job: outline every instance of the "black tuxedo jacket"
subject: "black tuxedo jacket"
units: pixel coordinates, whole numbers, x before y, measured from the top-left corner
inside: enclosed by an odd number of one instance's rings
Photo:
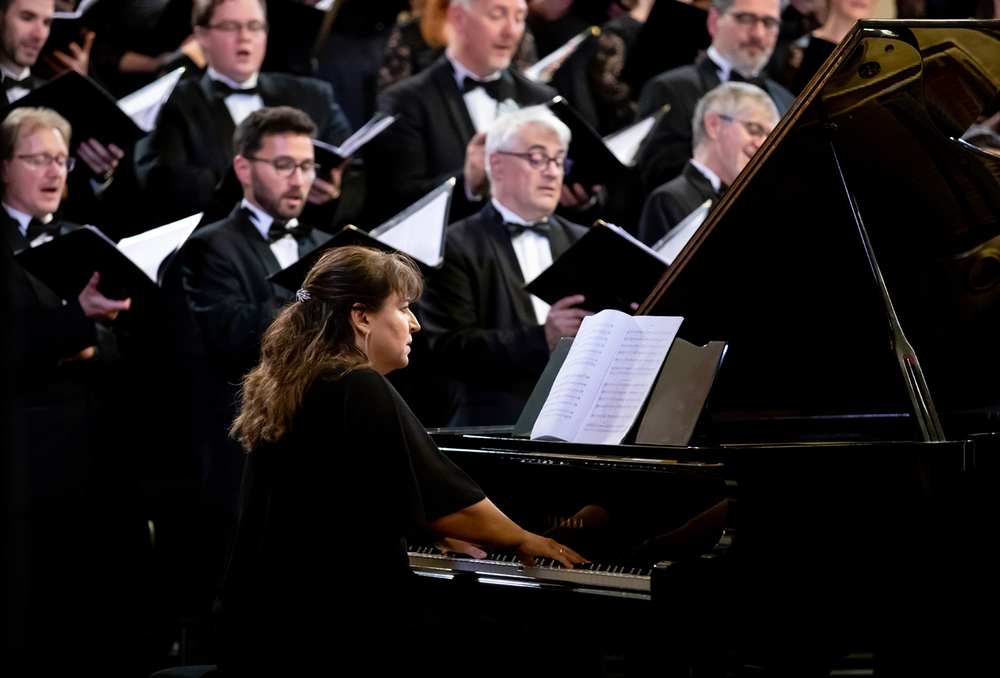
[[[646,201],[638,226],[638,238],[644,243],[651,246],[664,236],[667,232],[707,200],[712,199],[714,205],[719,196],[708,179],[689,161],[684,167],[680,175],[655,190]]]
[[[510,424],[515,422],[550,356],[543,326],[538,323],[507,229],[495,208],[489,203],[484,209],[448,228],[443,267],[431,275],[420,307],[421,321],[428,336],[434,362],[444,373],[465,383],[468,390],[453,423],[460,425]],[[550,245],[553,261],[586,232],[586,228],[563,220],[553,215],[551,219]]]
[[[204,345],[205,377],[204,394],[191,394],[203,398],[209,410],[205,423],[206,429],[203,449],[206,488],[210,499],[218,506],[231,510],[235,508],[243,462],[241,450],[228,435],[228,429],[236,415],[239,386],[243,375],[258,363],[260,337],[291,297],[291,292],[270,283],[266,277],[282,269],[266,240],[250,221],[249,212],[238,205],[227,218],[195,231],[180,251],[181,278],[188,306]],[[315,229],[308,238],[299,242],[300,257],[331,237]],[[176,324],[183,329],[183,321]]]
[[[366,156],[371,205],[379,222],[391,217],[451,177],[456,176],[457,180],[450,214],[453,222],[480,209],[489,200],[470,203],[465,196],[463,172],[467,145],[476,132],[461,91],[456,83],[453,67],[447,57],[442,57],[431,67],[390,87],[379,96],[377,110],[400,116],[395,123],[371,142],[371,150]],[[556,90],[532,82],[507,68],[502,75],[500,102],[510,99],[520,106],[546,103],[556,95]]]
[[[638,161],[639,171],[648,191],[665,183],[679,174],[686,161],[692,157],[692,126],[694,113],[698,100],[712,89],[721,84],[715,63],[704,55],[695,64],[670,70],[648,81],[641,91],[636,119],[640,119],[657,111],[664,105],[669,104],[670,108],[658,124]],[[796,98],[789,91],[774,81],[767,79],[764,87],[778,109],[779,115],[783,115]]]
[[[16,321],[8,323],[8,329],[17,330],[19,415],[24,455],[20,467],[23,477],[22,507],[30,511],[59,511],[78,504],[88,490],[95,491],[95,471],[106,484],[109,474],[120,469],[107,458],[115,452],[108,440],[114,426],[103,420],[106,399],[105,384],[108,364],[118,361],[115,334],[86,317],[77,298],[64,301],[43,283],[18,265],[11,255],[29,246],[27,239],[19,232],[17,222],[4,211],[0,211],[3,245],[10,256],[9,285],[16,312]],[[96,360],[58,365],[58,361],[91,346],[97,346]],[[58,227],[61,234],[79,227],[63,221]]]
[[[224,196],[217,190],[231,171],[234,154],[232,142],[235,125],[223,99],[213,95],[212,81],[207,74],[196,80],[181,79],[161,110],[154,131],[136,145],[136,172],[141,186],[166,221],[206,210],[206,224],[211,222],[211,215],[221,218],[241,196],[226,190]],[[257,87],[265,106],[289,105],[307,113],[318,127],[318,139],[338,145],[351,134],[350,124],[334,99],[332,86],[322,81],[279,73],[260,73]]]

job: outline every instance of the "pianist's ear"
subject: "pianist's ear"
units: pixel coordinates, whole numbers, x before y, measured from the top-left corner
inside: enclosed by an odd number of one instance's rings
[[[369,315],[368,309],[358,302],[351,308],[350,321],[356,337],[364,338],[370,330]]]

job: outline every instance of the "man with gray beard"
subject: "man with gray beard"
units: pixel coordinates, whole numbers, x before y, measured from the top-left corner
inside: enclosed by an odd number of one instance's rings
[[[782,86],[764,76],[762,72],[774,49],[781,23],[781,11],[788,0],[714,0],[708,15],[707,26],[712,42],[705,55],[691,65],[670,70],[652,79],[644,86],[639,99],[637,115],[640,119],[669,104],[669,109],[659,123],[638,162],[640,173],[647,190],[652,190],[677,176],[692,155],[692,123],[696,104],[706,93],[724,82],[741,81],[756,85],[768,93],[782,116],[794,101],[794,96]]]

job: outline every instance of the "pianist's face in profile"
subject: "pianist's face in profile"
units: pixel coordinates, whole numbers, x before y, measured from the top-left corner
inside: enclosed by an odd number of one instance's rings
[[[198,7],[210,4],[216,5],[200,19],[196,11],[195,20],[201,22],[194,27],[194,33],[210,66],[226,77],[238,83],[242,83],[259,71],[264,58],[267,42],[267,24],[265,11],[259,0],[199,0]]]
[[[39,219],[44,219],[58,209],[63,193],[68,172],[68,137],[70,130],[68,122],[52,110],[24,108],[13,111],[3,123],[0,135],[4,157],[2,171],[4,190],[4,202],[14,209]]]
[[[756,76],[768,61],[774,49],[780,26],[781,8],[779,0],[713,0],[713,6],[709,14],[707,27],[712,39],[712,46],[731,63],[732,67],[743,75],[749,77]]]
[[[263,335],[260,364],[244,378],[243,410],[231,429],[248,452],[263,442],[275,442],[291,427],[291,417],[272,416],[276,412],[294,413],[306,389],[320,373],[370,366],[383,375],[407,364],[411,334],[420,328],[408,307],[423,294],[423,278],[415,263],[405,255],[380,251],[357,246],[332,248],[323,254],[307,275],[293,303],[286,307]],[[260,411],[271,413],[261,417]]]

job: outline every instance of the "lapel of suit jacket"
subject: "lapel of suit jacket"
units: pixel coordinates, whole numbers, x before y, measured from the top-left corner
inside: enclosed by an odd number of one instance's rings
[[[432,75],[436,85],[436,89],[441,100],[442,106],[447,113],[456,132],[464,145],[475,135],[475,128],[463,96],[455,80],[455,73],[450,61],[446,57],[442,57],[434,67]]]
[[[247,240],[260,259],[262,265],[268,277],[281,270],[281,266],[270,247],[269,243],[251,221],[249,211],[238,205],[230,216],[234,223],[236,228]]]
[[[682,173],[685,177],[704,197],[702,201],[710,198],[714,201],[719,198],[719,194],[714,188],[710,180],[704,175],[689,161],[683,168]]]
[[[518,320],[524,325],[538,325],[538,320],[530,296],[524,289],[525,281],[507,229],[501,216],[492,205],[489,204],[483,208],[478,216],[482,219],[482,226],[491,242],[495,258],[499,266],[503,285],[507,286],[510,299],[512,300]]]
[[[698,62],[696,62],[695,67],[699,74],[703,89],[703,93],[705,93],[721,84],[718,72],[718,67],[711,59],[706,56],[702,56]]]
[[[301,258],[327,241],[332,237],[330,234],[313,228],[308,236],[298,241],[298,250],[299,258]]]
[[[40,307],[49,309],[58,307],[62,305],[62,299],[37,277],[19,265],[16,265],[14,275],[21,275],[33,293]],[[2,210],[4,238],[13,253],[30,248],[30,243],[20,231],[18,222],[3,210]]]
[[[202,94],[207,98],[209,110],[212,112],[215,146],[221,154],[221,161],[219,166],[226,166],[231,165],[234,154],[232,143],[232,138],[235,131],[235,125],[232,116],[225,103],[224,99],[215,96],[212,84],[212,79],[205,73],[199,83]]]
[[[562,220],[554,214],[549,217],[550,226],[549,233],[549,242],[553,263],[569,248],[571,244],[568,232]]]

